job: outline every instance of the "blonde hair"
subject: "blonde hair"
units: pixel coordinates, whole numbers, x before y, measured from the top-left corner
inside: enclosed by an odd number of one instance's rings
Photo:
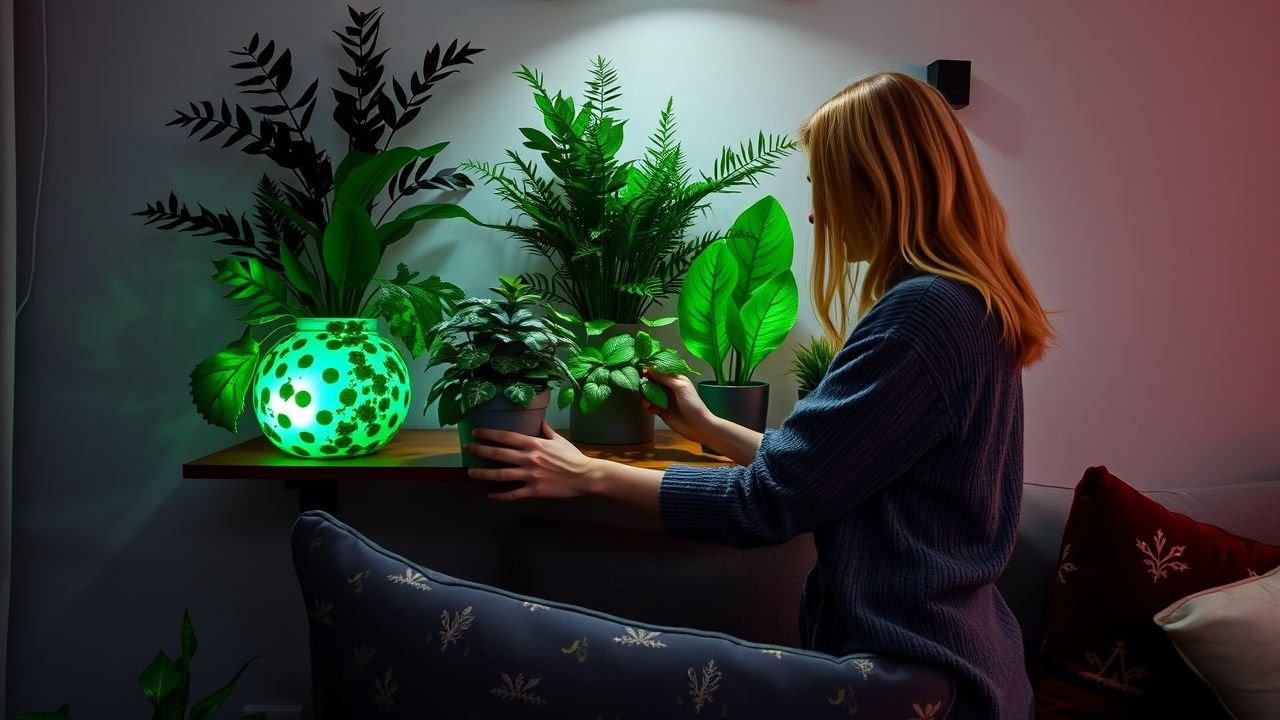
[[[812,186],[815,253],[811,288],[822,329],[840,344],[845,337],[857,275],[850,270],[851,261],[867,260],[866,274],[857,298],[857,316],[864,315],[893,284],[917,270],[955,279],[977,289],[1002,324],[1002,339],[1022,368],[1040,360],[1055,334],[1027,278],[1006,242],[1006,215],[986,180],[964,128],[940,93],[917,79],[889,71],[855,81],[821,106],[800,128],[799,139],[808,151]]]

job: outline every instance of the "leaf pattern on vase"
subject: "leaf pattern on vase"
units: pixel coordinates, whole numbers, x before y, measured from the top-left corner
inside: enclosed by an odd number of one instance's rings
[[[853,660],[853,665],[860,671],[864,680],[868,679],[869,675],[874,669],[874,664],[872,660],[864,658]]]
[[[561,652],[567,655],[574,655],[579,663],[587,662],[589,648],[589,642],[587,636],[579,639],[575,639],[568,647],[561,648]]]
[[[1143,667],[1137,666],[1129,667],[1127,660],[1127,648],[1124,640],[1117,640],[1113,646],[1108,657],[1104,662],[1097,653],[1089,652],[1085,653],[1085,659],[1096,669],[1092,671],[1080,671],[1080,676],[1112,689],[1128,694],[1138,696],[1144,695],[1144,691],[1135,685],[1136,681],[1148,676],[1148,671]]]
[[[942,706],[942,701],[932,703],[927,703],[923,705],[913,703],[913,709],[916,715],[906,720],[935,720],[939,717],[938,713]]]
[[[317,597],[312,599],[312,607],[309,613],[311,619],[317,623],[329,627],[333,627],[335,623],[331,614],[334,609],[334,605]]]
[[[469,606],[460,611],[455,613],[451,616],[447,610],[442,610],[442,630],[440,634],[440,648],[442,655],[450,644],[456,644],[471,626],[474,620],[473,608]]]
[[[1157,583],[1161,578],[1168,578],[1168,570],[1185,571],[1191,567],[1184,562],[1173,560],[1182,556],[1187,546],[1183,545],[1172,546],[1166,554],[1165,547],[1167,540],[1164,535],[1162,529],[1157,529],[1154,538],[1154,551],[1143,539],[1136,539],[1136,546],[1147,557],[1142,561],[1147,567],[1147,572],[1153,576],[1153,583]]]
[[[624,635],[613,638],[613,642],[623,645],[637,646],[651,648],[663,648],[667,647],[665,643],[656,638],[663,633],[656,631],[649,631],[624,626],[625,633]]]
[[[1077,566],[1073,563],[1068,561],[1069,552],[1071,548],[1071,544],[1066,544],[1063,549],[1058,567],[1057,579],[1059,584],[1066,584],[1066,575],[1077,570]]]
[[[532,613],[541,610],[547,610],[551,609],[548,606],[537,603],[525,601],[521,604]]]
[[[405,572],[401,575],[388,575],[387,577],[391,582],[412,587],[421,591],[428,591],[432,588],[425,583],[425,576],[419,572],[410,568],[406,568]]]
[[[393,707],[395,702],[394,696],[398,689],[398,685],[393,678],[393,670],[389,666],[383,676],[374,678],[375,692],[374,701],[380,710],[387,711]]]
[[[689,683],[688,695],[692,698],[695,714],[699,714],[703,707],[714,702],[714,693],[718,691],[722,675],[712,659],[702,669],[700,677],[691,666],[687,671]]]
[[[511,700],[518,700],[531,705],[544,705],[546,700],[530,691],[541,683],[541,678],[531,678],[526,680],[522,674],[518,674],[513,681],[508,673],[502,672],[500,676],[503,682],[502,686],[493,688],[488,692],[500,698]]]
[[[783,658],[783,651],[776,649],[761,649],[761,653],[773,656],[780,660]]]
[[[320,548],[323,540],[323,536],[317,532],[311,541],[309,545],[309,549],[313,552]]]
[[[364,582],[370,574],[370,570],[365,570],[347,579],[347,583],[351,586],[356,594],[362,594],[364,587]]]
[[[1257,572],[1250,568],[1246,568],[1248,578],[1255,578],[1259,576]]]
[[[853,716],[857,714],[858,708],[855,695],[855,690],[851,684],[838,690],[835,696],[827,699],[827,702],[834,707],[843,707],[849,716]]]

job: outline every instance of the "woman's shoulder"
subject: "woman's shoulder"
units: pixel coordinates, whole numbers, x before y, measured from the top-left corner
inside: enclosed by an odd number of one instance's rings
[[[949,277],[927,273],[919,273],[901,280],[889,289],[860,323],[867,330],[896,335],[909,339],[921,336],[936,338],[952,333],[968,334],[982,331],[989,323],[986,303],[977,289],[963,282]]]

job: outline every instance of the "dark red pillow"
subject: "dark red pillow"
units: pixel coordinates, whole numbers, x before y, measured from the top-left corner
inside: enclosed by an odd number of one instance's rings
[[[1153,621],[1153,615],[1173,602],[1198,591],[1236,581],[1280,564],[1280,547],[1254,542],[1164,508],[1100,467],[1090,468],[1078,485],[1063,536],[1058,571],[1051,593],[1034,685],[1038,720],[1077,718],[1230,718],[1207,685],[1187,666],[1163,631]]]

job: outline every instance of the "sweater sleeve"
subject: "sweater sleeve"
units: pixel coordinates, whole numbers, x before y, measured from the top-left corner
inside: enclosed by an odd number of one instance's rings
[[[799,403],[780,429],[766,432],[760,449],[749,466],[718,468],[672,467],[663,475],[659,499],[662,522],[670,535],[743,547],[778,544],[841,516],[901,475],[952,429],[947,401],[925,362],[911,345],[891,333],[858,338],[856,331],[817,390]]]

